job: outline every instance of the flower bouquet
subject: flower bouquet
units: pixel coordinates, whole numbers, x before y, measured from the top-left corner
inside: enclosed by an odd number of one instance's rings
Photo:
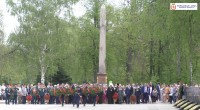
[[[135,95],[131,95],[130,98],[131,104],[135,104],[136,100],[136,96]]]
[[[57,88],[56,91],[56,96],[59,97],[61,96],[62,92],[63,91],[59,88]]]
[[[45,102],[48,103],[49,103],[50,97],[50,96],[47,92],[44,96]]]
[[[26,96],[26,101],[27,99],[28,104],[30,104],[32,99],[32,96],[30,94]]]
[[[69,92],[68,90],[69,95],[74,95],[76,91],[75,89],[69,88]]]
[[[90,87],[89,89],[89,93],[93,96],[98,94],[97,93],[99,92],[99,89],[95,87]]]
[[[87,96],[89,92],[87,88],[82,88],[82,94],[86,96]]]
[[[51,89],[49,92],[50,97],[51,96],[55,96],[56,93],[55,93],[54,89]]]
[[[9,99],[12,100],[13,100],[14,96],[14,88],[10,88],[10,94],[9,92],[10,96]]]
[[[114,101],[115,104],[118,98],[118,93],[116,91],[112,97]]]

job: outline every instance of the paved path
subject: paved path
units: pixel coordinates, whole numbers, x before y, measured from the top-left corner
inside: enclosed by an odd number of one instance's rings
[[[28,104],[24,105],[20,104],[16,105],[9,105],[1,104],[0,106],[0,110],[179,110],[176,108],[172,106],[174,105],[170,104],[166,104],[159,103],[155,104],[134,104],[128,105],[124,104],[120,105],[115,104],[111,105],[105,104],[98,104],[94,107],[93,105],[89,104],[84,107],[81,104],[79,108],[74,107],[70,104],[66,105],[63,106],[65,107],[61,107],[61,105],[30,105]]]

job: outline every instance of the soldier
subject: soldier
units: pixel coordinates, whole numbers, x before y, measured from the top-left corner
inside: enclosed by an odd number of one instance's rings
[[[75,95],[75,103],[77,104],[77,108],[79,108],[80,99],[82,96],[81,95],[81,91],[80,87],[78,87],[76,92]]]
[[[5,92],[6,96],[5,103],[8,104],[9,104],[10,100],[10,90],[9,85],[6,85]]]
[[[17,97],[19,89],[18,90],[17,85],[15,85],[15,87],[13,89],[13,93],[14,97],[13,98],[13,102],[11,103],[16,104],[17,104]]]

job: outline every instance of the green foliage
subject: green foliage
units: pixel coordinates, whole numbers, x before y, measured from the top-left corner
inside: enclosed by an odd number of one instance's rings
[[[157,75],[153,75],[152,77],[151,75],[151,81],[154,85],[155,84],[158,82],[159,78]]]
[[[87,82],[95,82],[98,71],[99,39],[99,14],[100,6],[104,3],[106,4],[107,16],[107,26],[106,47],[107,51],[106,56],[106,69],[108,77],[108,81],[112,81],[115,83],[120,83],[124,84],[129,83],[142,83],[151,81],[155,83],[158,81],[162,83],[173,83],[181,80],[187,83],[199,83],[200,61],[200,35],[199,31],[200,27],[200,22],[197,21],[200,19],[200,11],[173,11],[169,10],[169,4],[176,1],[172,0],[132,0],[129,2],[125,2],[118,7],[113,6],[104,0],[87,0],[84,5],[87,9],[85,14],[79,18],[74,17],[71,13],[71,6],[79,0],[51,0],[22,0],[17,3],[12,0],[8,0],[7,2],[10,7],[10,12],[18,18],[20,24],[19,31],[10,35],[8,45],[0,45],[0,69],[1,67],[0,76],[1,78],[11,82],[31,83],[36,81],[38,75],[40,76],[42,67],[46,68],[45,69],[47,81],[58,83],[69,80],[65,78],[72,78],[72,82],[78,83]],[[61,82],[56,82],[52,78],[56,79]],[[198,2],[197,0],[193,0],[190,2]],[[188,2],[184,0],[180,2]],[[193,78],[191,81],[191,73]]]
[[[66,83],[71,84],[72,82],[71,83],[72,80],[70,76],[66,74],[66,73],[62,67],[58,65],[58,69],[57,73],[52,76],[51,81],[52,82],[54,83],[52,84],[59,84]]]

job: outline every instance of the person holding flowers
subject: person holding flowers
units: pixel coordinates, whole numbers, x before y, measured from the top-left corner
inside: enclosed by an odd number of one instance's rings
[[[37,99],[38,91],[36,87],[34,86],[31,90],[31,94],[33,99],[31,100],[33,100],[32,104],[36,104],[37,103]]]
[[[86,86],[82,88],[82,95],[83,103],[84,107],[87,101],[87,97],[89,92],[88,91],[88,87]]]
[[[97,97],[98,89],[97,85],[93,85],[93,86],[89,88],[90,94],[92,98],[93,107],[94,106],[96,105]]]
[[[77,105],[77,108],[79,108],[80,98],[82,97],[81,94],[82,96],[81,89],[79,86],[75,89],[77,89],[74,96],[75,100],[75,104]]]
[[[60,95],[61,99],[61,103],[63,107],[64,105],[64,99],[66,92],[66,88],[65,90],[63,83],[59,89],[61,93],[61,97]]]
[[[40,101],[41,104],[44,104],[44,97],[46,90],[44,84],[41,84],[40,87],[39,91]]]

